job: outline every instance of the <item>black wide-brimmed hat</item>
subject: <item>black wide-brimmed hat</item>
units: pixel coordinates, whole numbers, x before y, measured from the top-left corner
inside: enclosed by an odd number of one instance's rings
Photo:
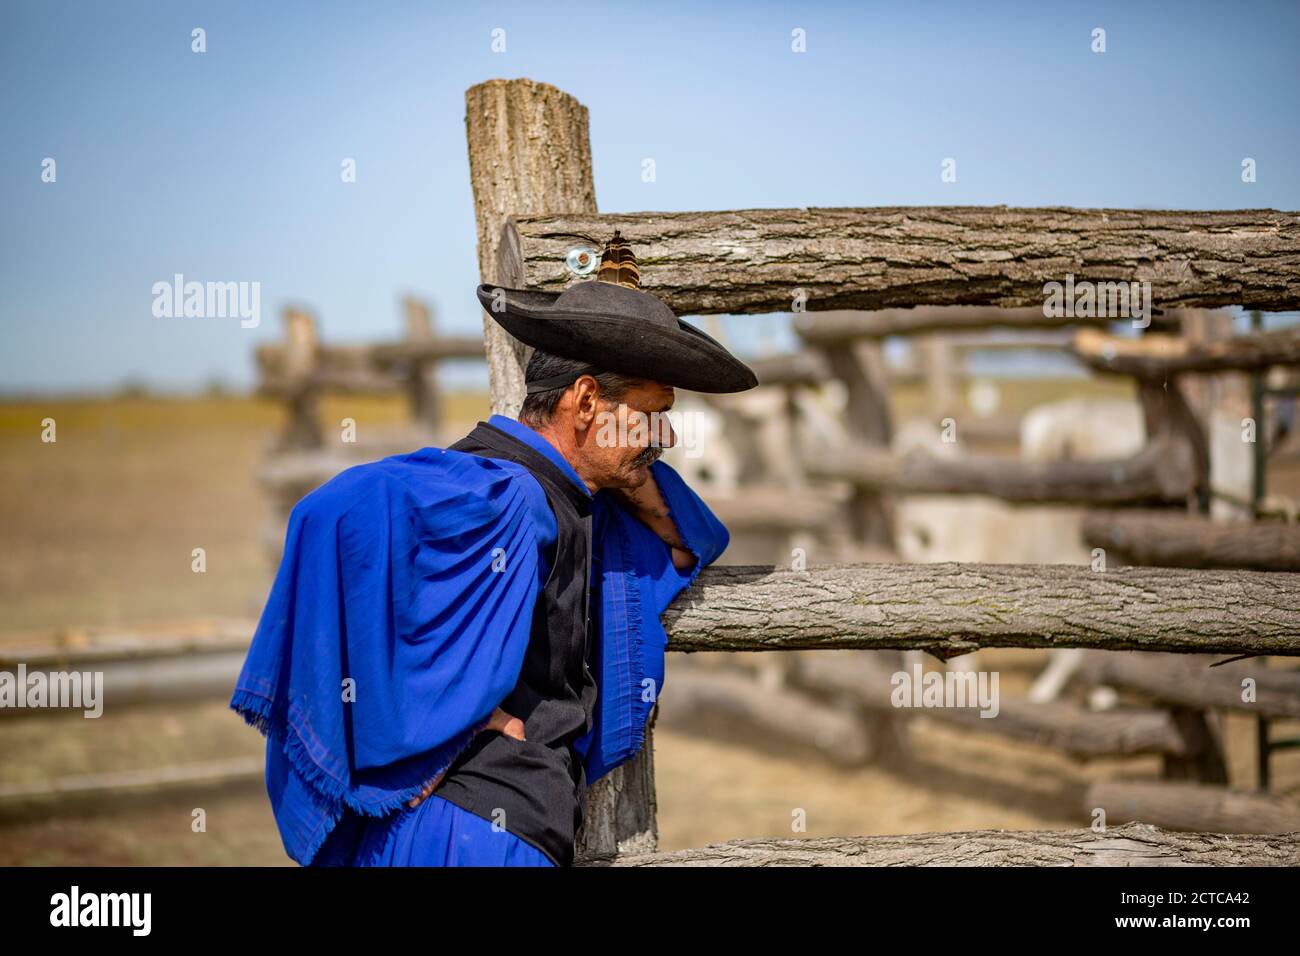
[[[536,349],[589,364],[595,370],[614,372],[700,392],[719,393],[744,391],[759,384],[753,372],[711,336],[679,319],[661,299],[635,287],[640,278],[628,245],[616,234],[606,247],[597,279],[581,282],[559,293],[509,289],[483,283],[476,292],[485,310],[516,339]],[[528,382],[530,392],[558,387],[569,382]]]

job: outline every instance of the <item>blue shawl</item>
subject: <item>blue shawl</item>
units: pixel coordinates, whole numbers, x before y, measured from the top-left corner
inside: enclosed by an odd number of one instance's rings
[[[556,536],[556,522],[540,486],[527,470],[514,463],[439,448],[426,448],[347,469],[302,499],[290,514],[282,560],[229,705],[267,736],[266,785],[287,855],[308,866],[347,808],[377,818],[401,808],[463,751],[516,684],[530,635],[533,607],[549,571],[544,551]],[[727,530],[669,465],[657,460],[651,469],[695,563],[687,573],[675,570],[667,545],[614,499],[599,491],[593,498],[593,574],[598,577],[600,635],[593,668],[599,693],[591,731],[575,744],[591,784],[640,751],[648,715],[663,686],[665,635],[659,615],[729,543]],[[513,420],[493,416],[491,422],[563,463],[546,440]]]

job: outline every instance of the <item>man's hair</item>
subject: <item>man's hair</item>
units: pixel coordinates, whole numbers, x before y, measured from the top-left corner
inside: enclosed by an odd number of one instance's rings
[[[530,381],[565,374],[577,374],[580,370],[593,375],[598,384],[600,397],[605,400],[616,401],[624,397],[636,381],[633,377],[611,372],[588,372],[590,363],[561,357],[539,350],[534,350],[526,368],[525,380]],[[558,403],[572,383],[527,395],[518,415],[518,421],[531,427],[539,427],[548,424],[554,416]]]

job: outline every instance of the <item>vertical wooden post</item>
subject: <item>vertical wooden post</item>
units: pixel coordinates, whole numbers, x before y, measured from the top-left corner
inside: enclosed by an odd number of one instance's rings
[[[470,170],[476,213],[480,273],[482,282],[520,288],[523,280],[510,267],[510,250],[501,250],[501,229],[509,217],[545,213],[596,213],[587,110],[573,97],[550,85],[525,79],[495,80],[477,85],[466,91],[466,122]],[[654,850],[657,844],[652,753],[652,718],[648,722],[642,752],[611,772],[587,790],[583,824],[577,839],[577,860]],[[526,348],[510,336],[485,312],[483,317],[493,413],[514,416],[523,403]]]
[[[1236,499],[1214,498],[1210,501],[1210,514],[1216,520],[1254,520],[1254,511],[1250,504],[1254,445],[1242,441],[1239,422],[1252,414],[1250,376],[1240,372],[1225,372],[1216,374],[1186,376],[1182,386],[1190,406],[1202,424],[1209,450],[1210,490],[1224,492]],[[1233,318],[1224,310],[1181,310],[1183,336],[1190,342],[1198,344],[1224,341],[1234,335]]]
[[[893,430],[881,342],[846,340],[813,346],[824,357],[834,376],[844,383],[847,393],[845,416],[846,426],[855,439],[867,445],[886,448],[890,446]],[[863,545],[892,548],[894,544],[889,512],[881,494],[856,488],[848,504],[848,513],[852,534]]]
[[[466,121],[471,182],[475,204],[481,282],[518,288],[520,277],[504,274],[498,262],[502,227],[509,217],[547,213],[596,213],[596,207],[588,126],[588,111],[576,99],[549,85],[525,79],[487,81],[466,91]],[[507,334],[485,311],[483,318],[493,413],[514,416],[522,403],[524,395],[523,373],[527,349]]]
[[[1189,509],[1201,513],[1208,513],[1210,464],[1206,434],[1183,394],[1180,380],[1175,376],[1162,383],[1143,379],[1138,380],[1138,396],[1143,412],[1148,444],[1163,436],[1186,442],[1191,452],[1195,476],[1194,488],[1189,503]]]
[[[1208,709],[1197,709],[1171,705],[1170,714],[1183,737],[1190,743],[1191,753],[1176,757],[1166,754],[1163,758],[1162,775],[1164,779],[1177,780],[1191,780],[1211,784],[1228,784],[1229,778],[1222,736],[1215,714]]]
[[[286,335],[284,375],[290,386],[286,397],[288,418],[278,446],[281,451],[318,448],[324,444],[323,434],[318,420],[319,396],[317,387],[313,379],[319,360],[319,344],[315,321],[308,312],[287,307],[283,313]]]
[[[433,435],[437,436],[441,421],[441,407],[437,381],[436,361],[413,357],[408,360],[406,385],[412,419],[428,428]],[[431,309],[427,304],[411,296],[403,298],[406,341],[413,345],[431,342],[434,337]]]
[[[927,409],[929,416],[936,421],[949,416],[955,416],[957,412],[956,371],[955,365],[958,359],[949,336],[941,333],[914,338],[914,345],[920,353],[925,380]]]

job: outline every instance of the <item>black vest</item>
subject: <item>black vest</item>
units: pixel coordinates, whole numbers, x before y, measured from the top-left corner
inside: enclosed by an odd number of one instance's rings
[[[585,769],[572,745],[591,729],[598,690],[591,672],[593,626],[590,614],[591,498],[539,451],[483,421],[467,437],[448,447],[452,450],[514,462],[526,468],[539,482],[557,519],[558,533],[551,560],[550,575],[535,604],[530,638],[517,685],[499,706],[525,723],[525,741],[494,731],[482,731],[450,767],[434,793],[464,809],[492,821],[503,810],[502,827],[543,851],[557,866],[572,864],[586,786]]]

